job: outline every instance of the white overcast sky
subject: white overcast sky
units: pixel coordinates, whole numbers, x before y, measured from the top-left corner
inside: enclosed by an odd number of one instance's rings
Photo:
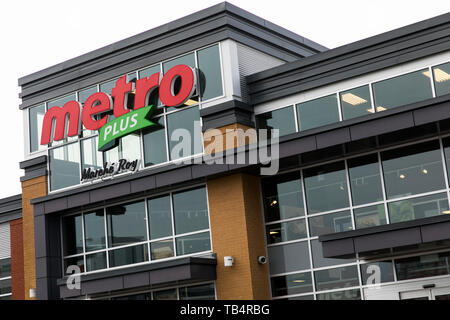
[[[2,1],[0,5],[0,30],[2,45],[0,64],[1,97],[3,113],[1,117],[0,134],[1,151],[0,160],[1,175],[0,198],[21,193],[20,178],[24,173],[19,167],[19,162],[24,159],[22,114],[18,107],[20,103],[18,96],[20,89],[17,84],[18,78],[158,26],[216,4],[221,1],[205,0],[135,0],[131,1],[103,0],[54,0],[20,0],[18,1]],[[371,0],[317,0],[313,1],[271,0],[232,0],[228,2],[330,48],[336,47],[442,14],[450,11],[450,0]]]

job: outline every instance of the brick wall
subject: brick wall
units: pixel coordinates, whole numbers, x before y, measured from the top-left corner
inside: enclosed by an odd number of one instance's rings
[[[22,219],[11,220],[10,223],[11,253],[11,269],[12,297],[13,300],[21,300],[25,299],[25,294],[24,290],[25,286],[24,273],[24,265],[23,242],[23,224]]]

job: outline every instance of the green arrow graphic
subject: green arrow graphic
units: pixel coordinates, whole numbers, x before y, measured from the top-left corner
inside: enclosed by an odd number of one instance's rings
[[[112,148],[116,145],[115,140],[139,130],[147,127],[156,125],[157,124],[149,120],[155,107],[151,105],[146,107],[135,110],[119,117],[109,122],[97,131],[99,131],[98,151],[104,151],[108,150]]]

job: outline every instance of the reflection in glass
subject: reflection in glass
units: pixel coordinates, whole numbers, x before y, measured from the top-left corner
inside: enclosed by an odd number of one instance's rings
[[[210,236],[209,232],[200,233],[187,236],[181,237],[176,238],[177,255],[181,255],[190,254],[198,252],[211,251],[211,245]]]
[[[11,279],[7,279],[3,280],[0,280],[0,295],[11,293],[12,291]]]
[[[69,266],[77,266],[80,268],[80,272],[85,272],[84,263],[84,257],[82,256],[78,256],[76,257],[68,258],[64,259],[64,272],[67,276],[67,274],[72,274],[71,272],[67,273],[67,270]]]
[[[271,274],[276,274],[308,269],[310,268],[308,241],[303,241],[299,242],[277,246],[269,247],[268,250],[268,254],[270,263],[269,265]]]
[[[104,269],[107,267],[106,258],[106,252],[100,252],[94,254],[86,255],[86,268],[88,272],[97,270]]]
[[[50,187],[51,191],[60,189],[71,186],[78,185],[80,182],[80,156],[78,143],[73,143],[58,147],[50,150],[49,154],[50,158],[49,162],[50,170]]]
[[[349,173],[351,186],[353,205],[359,205],[383,200],[379,163],[377,154],[373,154],[366,156],[348,160]]]
[[[220,59],[219,46],[215,45],[198,51],[199,77],[200,86],[201,90],[201,94],[202,102],[212,98],[222,96],[223,93],[222,88],[222,80]]]
[[[394,282],[393,268],[392,261],[381,261],[379,262],[372,262],[365,264],[361,264],[361,276],[363,285],[373,285],[386,282]]]
[[[73,215],[71,216],[63,217],[62,220],[63,244],[63,248],[64,256],[72,255],[84,252],[83,251],[82,223],[81,215]]]
[[[340,98],[342,110],[343,120],[345,120],[357,117],[374,113],[374,111],[371,105],[371,101],[369,88],[368,84],[360,87],[345,91],[340,93]]]
[[[179,289],[180,299],[181,300],[215,300],[215,294],[214,285],[215,284],[212,283],[208,284],[195,286],[183,287]]]
[[[347,207],[349,206],[349,202],[348,195],[344,161],[330,164],[304,170],[304,178],[308,213],[311,214]]]
[[[151,251],[151,259],[154,260],[169,258],[174,256],[174,251],[173,240],[171,239],[167,239],[169,240],[164,240],[156,242],[152,242],[150,245]]]
[[[102,167],[102,153],[97,150],[98,141],[98,137],[93,137],[93,138],[81,140],[81,154],[82,160],[81,167],[82,165],[82,170],[90,168],[94,168],[94,170]]]
[[[357,266],[351,265],[353,266],[349,266],[331,269],[315,271],[314,274],[316,285],[316,290],[327,290],[357,286],[359,286],[359,283],[357,271]]]
[[[0,278],[3,278],[11,276],[11,259],[9,258],[5,258],[7,259],[1,259],[0,262]]]
[[[153,300],[177,300],[178,298],[176,289],[167,289],[169,290],[154,291],[153,294]]]
[[[446,252],[442,253],[438,253],[406,258],[400,259],[395,260],[395,267],[398,280],[404,280],[435,276],[446,275],[450,273],[450,252]]]
[[[303,273],[292,274],[284,276],[275,277],[271,278],[271,282],[272,294],[273,297],[304,293],[313,291],[311,272],[307,272]]]
[[[432,98],[431,85],[427,69],[417,71],[382,81],[373,84],[373,91],[376,109],[377,112],[420,101]]]
[[[266,222],[274,221],[291,218],[304,215],[304,208],[301,187],[300,173],[297,171],[291,173],[270,178],[264,179],[262,181],[262,185],[266,218]]]
[[[47,147],[39,143],[41,138],[43,121],[46,110],[44,104],[39,106],[33,107],[29,109],[29,126],[30,148],[30,152],[34,152],[39,150],[43,150]]]
[[[143,133],[144,154],[145,166],[149,166],[165,162],[167,161],[166,144],[165,125],[165,121],[163,116],[158,118],[151,120],[158,125],[150,127],[146,130]]]
[[[337,98],[336,94],[323,97],[313,100],[298,104],[297,105],[297,112],[301,131],[307,130],[329,124],[334,123],[339,121],[339,116]]]
[[[157,65],[145,69],[138,72],[139,76],[139,79],[148,78],[152,76],[153,74],[161,72],[160,71],[160,67],[161,66]],[[159,106],[161,105],[161,101],[159,99],[159,90],[156,89],[151,92],[149,96],[147,101],[146,106],[150,105]],[[154,111],[154,115],[162,113],[165,110],[162,108],[158,108],[158,109]],[[160,81],[162,77],[160,73],[159,78]]]
[[[104,210],[100,209],[95,211],[84,214],[85,238],[85,243],[86,251],[93,251],[100,250],[105,248],[105,237]]]
[[[381,153],[382,164],[383,166],[385,186],[388,199],[428,192],[443,189],[445,188],[444,176],[442,164],[442,158],[440,150],[439,140],[427,142],[387,151]]]
[[[87,88],[82,90],[78,92],[78,102],[80,102],[83,108],[85,102],[88,98],[88,97],[97,92],[97,86],[92,86],[94,87]],[[84,137],[95,134],[96,132],[96,130],[88,130],[83,127],[83,137]],[[102,116],[95,115],[91,117],[94,119],[98,119]]]
[[[448,201],[446,192],[439,194],[426,196],[394,202],[388,204],[389,211],[390,223],[393,223],[418,219],[430,217],[439,215],[449,213]]]
[[[340,212],[322,215],[316,216],[309,219],[310,232],[311,236],[319,236],[325,234],[327,234],[352,230],[351,214],[349,210]]]
[[[106,208],[108,236],[108,242],[109,246],[118,246],[147,240],[146,222],[145,211],[145,206],[143,201],[134,203],[119,205]]]
[[[200,124],[200,115],[198,107],[194,107],[169,114],[167,118],[169,145],[169,152],[171,160],[174,160],[203,152],[202,151],[202,138]]]
[[[269,244],[300,239],[307,237],[306,224],[305,219],[301,219],[292,221],[273,224],[266,227],[267,233],[267,240]]]
[[[150,239],[154,240],[155,239],[170,236],[172,235],[172,223],[170,203],[170,197],[168,196],[161,197],[150,199],[148,201],[149,221]]]
[[[258,128],[269,129],[279,129],[279,136],[283,136],[292,133],[296,132],[296,126],[295,121],[294,110],[291,106],[279,109],[269,112],[262,114],[256,116],[256,122]]]
[[[352,289],[350,290],[341,291],[333,292],[321,293],[317,294],[317,300],[361,300],[361,296],[360,289]]]
[[[209,227],[206,194],[206,188],[198,188],[173,194],[173,205],[175,224],[175,230],[176,234],[181,234],[210,228]]]
[[[375,226],[383,225],[387,223],[386,218],[385,208],[383,204],[379,205],[355,209],[354,208],[355,224],[356,229],[360,229]]]
[[[450,93],[450,63],[446,63],[433,67],[434,87],[435,85],[436,96],[441,96]]]
[[[130,264],[140,263],[141,262],[148,261],[147,244],[143,244],[145,245],[141,245],[135,246],[122,248],[110,251],[109,252],[109,263],[110,267],[115,267]]]

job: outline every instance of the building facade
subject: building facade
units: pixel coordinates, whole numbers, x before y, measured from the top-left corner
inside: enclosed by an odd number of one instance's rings
[[[331,50],[229,4],[223,3],[19,79],[25,132],[22,194],[0,200],[0,299],[284,299],[303,300],[382,299],[422,299],[445,300],[450,299],[450,184],[450,14],[446,14]],[[268,165],[261,156],[256,163],[251,161],[253,149],[263,138],[247,134],[254,129],[278,129],[270,132],[272,162],[278,160],[276,174],[263,174]],[[134,115],[144,111],[151,125],[131,131]],[[208,163],[204,156],[221,153],[222,162]],[[231,135],[231,145],[222,142]]]

